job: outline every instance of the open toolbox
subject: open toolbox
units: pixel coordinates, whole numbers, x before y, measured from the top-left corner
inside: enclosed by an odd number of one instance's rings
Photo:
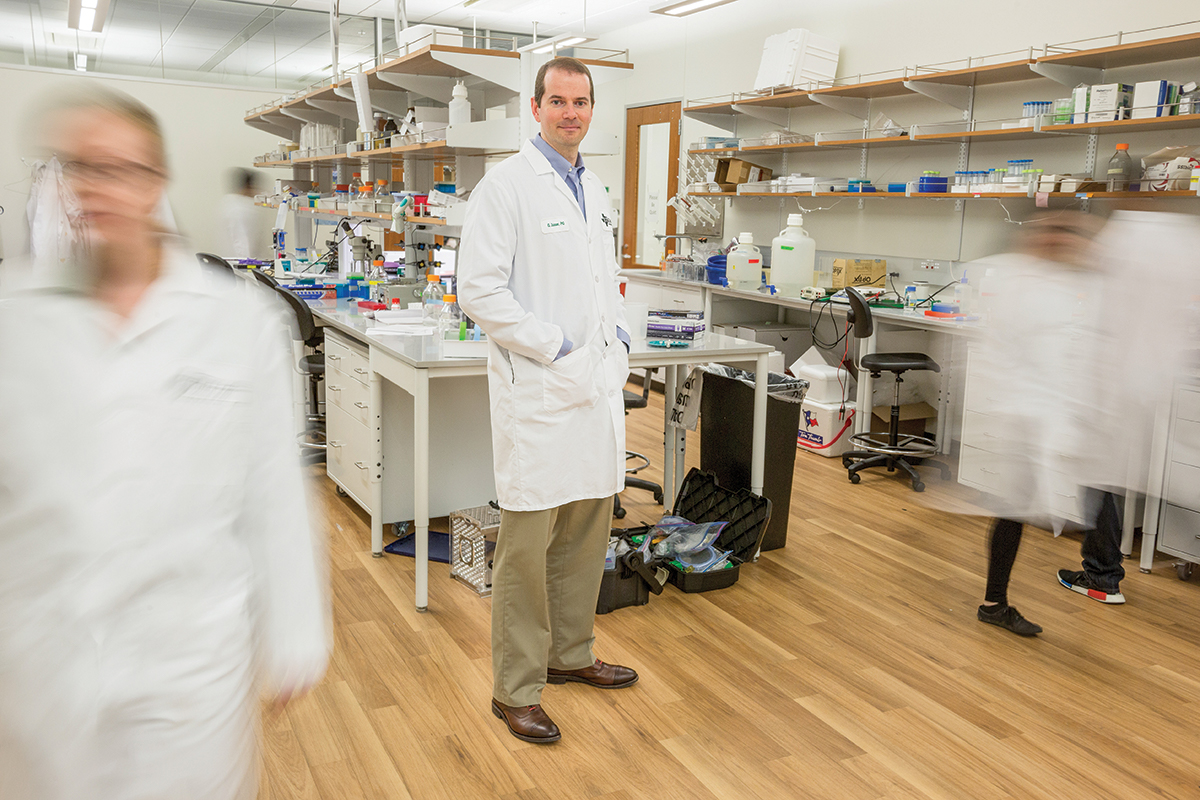
[[[674,516],[682,517],[694,523],[707,523],[724,521],[728,523],[714,543],[716,549],[730,552],[730,566],[711,572],[685,572],[667,564],[670,582],[682,591],[689,593],[709,591],[733,585],[738,579],[741,565],[757,556],[771,516],[771,503],[769,499],[757,495],[744,488],[734,491],[721,487],[712,473],[692,468],[685,478],[678,493],[673,511]]]
[[[660,595],[668,577],[667,572],[658,561],[645,562],[641,552],[630,550],[617,558],[615,567],[604,571],[596,610],[596,614],[606,614],[620,608],[648,604],[650,592]],[[614,534],[626,535],[650,530],[644,527],[625,530],[613,529]]]

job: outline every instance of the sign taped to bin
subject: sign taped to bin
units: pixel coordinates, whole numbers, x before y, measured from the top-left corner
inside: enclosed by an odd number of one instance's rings
[[[690,371],[687,378],[677,389],[669,421],[669,425],[674,428],[695,431],[699,414],[704,371],[700,368],[694,367]]]

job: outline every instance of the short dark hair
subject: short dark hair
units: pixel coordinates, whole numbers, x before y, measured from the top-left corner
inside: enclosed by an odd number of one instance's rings
[[[257,173],[251,170],[243,168],[235,168],[230,173],[229,178],[232,191],[240,193],[248,190],[252,191],[256,189],[258,185],[258,177]]]
[[[580,60],[570,57],[560,56],[550,60],[541,66],[536,76],[534,99],[537,106],[541,106],[545,90],[545,76],[550,69],[556,69],[570,74],[583,75],[587,76],[589,83],[589,91],[590,101],[593,106],[595,102],[594,91],[594,82],[587,66]]]

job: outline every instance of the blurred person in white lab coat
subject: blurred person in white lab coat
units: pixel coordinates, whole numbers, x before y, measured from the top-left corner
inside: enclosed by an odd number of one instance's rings
[[[39,172],[30,207],[38,217],[55,218],[54,207],[70,209],[57,233],[79,237],[56,263],[42,263],[56,248],[44,225],[33,219],[35,268],[5,264],[0,312],[0,796],[8,800],[132,800],[136,798],[248,800],[256,795],[256,724],[260,691],[280,705],[311,687],[325,671],[330,636],[323,542],[311,532],[291,422],[289,343],[280,310],[239,279],[202,268],[165,225],[162,204],[167,175],[162,134],[152,113],[130,97],[97,91],[58,103],[44,118],[44,137],[55,156]]]
[[[265,250],[265,243],[262,239],[262,229],[253,199],[258,191],[259,179],[257,173],[249,169],[235,168],[229,172],[229,191],[222,199],[219,206],[220,255],[224,258],[234,260],[259,258]]]
[[[1059,569],[1057,579],[1063,587],[1106,604],[1124,604],[1120,517],[1115,497],[1129,490],[1145,491],[1156,399],[1169,396],[1171,382],[1183,361],[1196,278],[1190,274],[1200,240],[1196,218],[1180,215],[1117,211],[1104,226],[1093,216],[1068,212],[1037,219],[1023,233],[1018,251],[982,260],[970,268],[983,282],[986,315],[984,336],[971,355],[972,396],[989,400],[982,412],[994,420],[999,437],[989,472],[996,480],[985,603],[978,608],[978,619],[1028,637],[1042,631],[1008,603],[1007,589],[1025,521],[1062,531],[1071,518],[1083,519],[1082,569]]]
[[[496,482],[502,517],[494,563],[492,605],[493,711],[519,739],[537,743],[558,742],[562,733],[540,705],[544,684],[574,682],[607,689],[631,686],[637,681],[636,671],[595,659],[593,625],[611,523],[614,495],[624,487],[624,387],[628,374],[628,336],[612,244],[613,218],[602,181],[585,167],[578,151],[592,119],[594,92],[587,66],[571,58],[555,58],[540,68],[530,106],[542,132],[516,154],[489,172],[472,193],[459,252],[459,303],[489,336],[489,383]]]

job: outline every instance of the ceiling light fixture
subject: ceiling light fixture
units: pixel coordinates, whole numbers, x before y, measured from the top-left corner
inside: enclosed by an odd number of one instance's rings
[[[651,13],[661,14],[676,17],[681,17],[733,2],[735,0],[670,0],[670,2],[660,3],[650,8]]]
[[[529,45],[519,48],[519,52],[529,52],[540,55],[548,54],[553,51],[566,49],[593,41],[593,38],[565,33],[547,39],[543,39]]]
[[[67,24],[69,28],[85,33],[99,33],[103,27],[107,16],[110,0],[69,0]]]

